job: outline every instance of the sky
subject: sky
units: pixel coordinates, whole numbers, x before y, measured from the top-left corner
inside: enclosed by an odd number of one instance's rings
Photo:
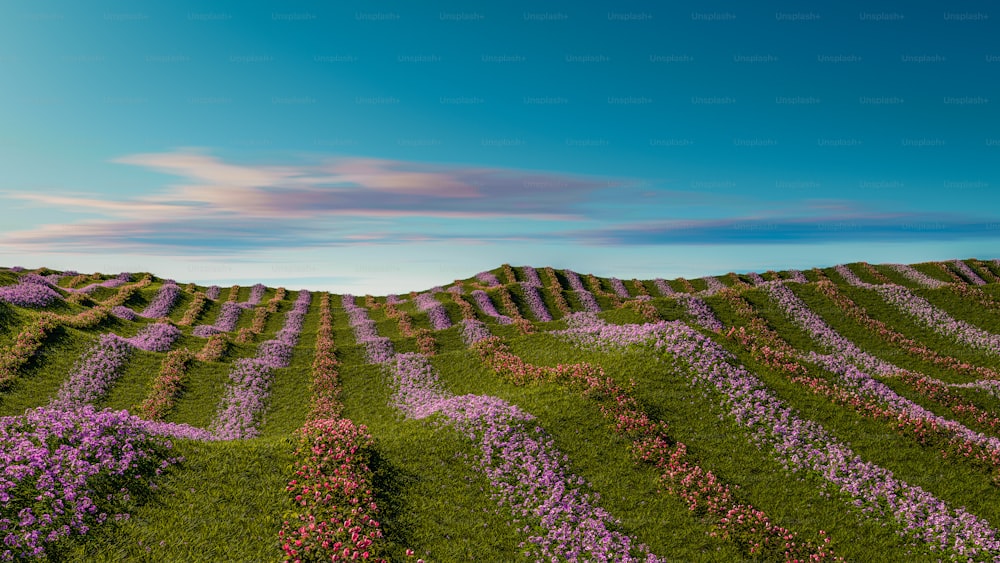
[[[252,283],[376,295],[425,289],[505,264],[560,267],[617,278],[669,278],[833,265],[862,260],[876,263],[1000,257],[1000,32],[995,4],[965,0],[938,5],[891,2],[546,2],[259,2],[147,2],[4,0],[0,3],[0,265],[94,272],[146,271],[188,283]]]

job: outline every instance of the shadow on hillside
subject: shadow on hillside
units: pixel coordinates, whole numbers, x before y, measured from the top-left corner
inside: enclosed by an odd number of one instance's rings
[[[405,471],[399,467],[394,465],[375,448],[372,452],[369,461],[369,467],[373,474],[373,484],[375,501],[379,509],[381,527],[385,538],[391,543],[404,547],[412,545],[412,534],[409,525],[406,521],[406,507],[401,500],[406,483],[411,483],[417,480],[416,475]]]

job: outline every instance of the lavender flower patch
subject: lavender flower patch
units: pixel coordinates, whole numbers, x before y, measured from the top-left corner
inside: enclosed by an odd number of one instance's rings
[[[922,273],[908,265],[902,264],[889,264],[887,265],[902,274],[909,279],[925,287],[934,288],[942,287],[948,283],[930,277]]]
[[[793,270],[788,270],[790,276],[789,280],[798,283],[808,283],[808,281],[804,274],[799,270]]]
[[[498,313],[488,295],[482,290],[474,290],[471,294],[483,312],[489,316],[496,318],[502,324],[510,324],[514,321],[509,317]]]
[[[536,287],[543,287],[541,280],[537,272],[533,267],[529,266],[523,266],[522,270],[526,278],[526,282]]]
[[[114,382],[121,374],[121,370],[130,355],[132,346],[117,335],[108,333],[101,336],[97,344],[88,351],[73,369],[50,405],[51,408],[70,409],[90,404],[103,397]]]
[[[194,328],[192,332],[195,336],[203,337],[207,337],[220,332],[230,332],[234,330],[242,314],[247,308],[246,303],[226,302],[221,305],[221,309],[214,325],[199,325]]]
[[[128,307],[119,305],[112,308],[111,313],[117,317],[124,320],[134,321],[138,318],[138,314],[135,311]]]
[[[398,295],[394,294],[389,294],[386,299],[386,303],[389,304],[398,304],[404,302],[402,299],[400,299]]]
[[[765,282],[764,278],[759,274],[755,272],[749,272],[747,275],[753,285],[760,285]]]
[[[353,295],[345,294],[342,298],[343,308],[348,312],[350,325],[353,329],[358,343],[365,345],[368,362],[375,364],[383,364],[389,362],[394,357],[394,349],[391,339],[379,336],[374,321],[368,318],[366,310],[355,305]]]
[[[699,326],[707,330],[718,332],[722,330],[723,326],[707,304],[700,298],[696,296],[684,294],[678,294],[675,296],[685,307],[688,314],[692,316],[695,323]]]
[[[526,300],[536,319],[543,322],[551,321],[552,317],[547,308],[540,294],[537,286],[533,285],[529,282],[520,282],[520,284]]]
[[[567,269],[563,271],[564,275],[567,279],[571,289],[577,291],[587,291],[583,284],[578,274],[571,270]]]
[[[654,281],[655,286],[662,296],[671,296],[677,293],[668,285],[666,281],[661,278],[656,278]]]
[[[212,285],[207,288],[205,294],[208,299],[214,300],[218,299],[221,291],[221,287],[217,285]]]
[[[175,303],[182,290],[174,283],[165,282],[152,301],[140,315],[146,318],[158,318],[166,316]]]
[[[63,288],[67,291],[77,293],[90,294],[99,287],[110,288],[115,288],[125,284],[131,281],[131,273],[123,272],[114,278],[100,282],[96,282],[79,289],[67,288]]]
[[[955,266],[961,273],[965,277],[970,280],[973,285],[986,285],[986,282],[962,261],[957,259],[952,261]]]
[[[31,281],[25,281],[23,277],[17,284],[10,286],[6,286],[0,287],[0,300],[5,301],[13,305],[21,307],[31,307],[33,308],[44,307],[61,298],[60,294],[48,285]]]
[[[42,558],[47,555],[46,546],[72,535],[82,535],[111,518],[126,519],[129,514],[104,512],[124,508],[129,499],[129,490],[121,487],[120,483],[132,483],[128,487],[147,486],[144,481],[136,481],[136,476],[148,479],[179,460],[167,458],[164,454],[170,443],[152,437],[143,428],[144,422],[126,412],[98,411],[88,406],[70,411],[42,408],[27,410],[22,416],[0,417],[0,488],[0,560]],[[27,503],[24,494],[28,491],[33,500]]]
[[[416,296],[415,303],[419,309],[427,312],[434,329],[439,330],[449,328],[452,323],[443,304],[435,298],[432,293],[423,293]]]
[[[852,271],[845,265],[841,264],[834,267],[834,268],[840,276],[844,278],[847,283],[853,286],[867,288],[872,288],[876,286],[863,281]]]
[[[712,295],[722,290],[726,289],[726,286],[714,276],[706,276],[702,278],[707,284],[707,289],[700,294],[707,296]]]
[[[501,285],[499,281],[493,273],[486,271],[476,274],[476,278],[483,283],[490,287],[498,286]]]
[[[594,316],[582,320],[567,330],[554,333],[582,346],[615,347],[632,344],[645,344],[662,353],[667,362],[687,375],[694,386],[713,390],[722,400],[733,420],[751,432],[751,440],[760,448],[769,447],[787,469],[794,472],[809,471],[822,477],[846,497],[851,498],[850,505],[880,520],[895,519],[899,535],[932,544],[956,556],[969,557],[985,553],[1000,558],[1000,541],[988,522],[960,508],[952,508],[922,489],[899,480],[888,470],[863,460],[829,434],[817,423],[799,418],[797,414],[771,395],[766,386],[738,363],[736,359],[715,342],[678,321],[653,323],[648,325],[608,325]]]
[[[462,328],[461,334],[466,345],[470,346],[479,341],[491,336],[491,333],[486,324],[476,319],[466,319],[461,322]]]
[[[257,305],[261,300],[267,287],[259,283],[252,286],[251,289],[250,294],[246,303],[245,302],[245,306],[250,306]]]
[[[630,295],[627,289],[624,284],[620,279],[612,277],[610,279],[610,283],[613,289],[618,296],[622,298],[628,299]]]
[[[159,352],[163,352],[168,351],[176,340],[181,334],[180,329],[173,325],[168,323],[157,323],[148,326],[133,337],[122,340],[135,347],[146,351]]]

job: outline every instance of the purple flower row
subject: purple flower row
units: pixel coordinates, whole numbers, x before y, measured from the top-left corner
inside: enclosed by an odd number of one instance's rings
[[[462,286],[457,284],[448,287],[446,290],[448,293],[457,294],[462,294],[464,291]]]
[[[221,287],[217,285],[212,285],[207,288],[205,294],[208,299],[214,300],[218,299],[221,291]]]
[[[626,299],[630,298],[630,295],[622,280],[612,277],[610,280],[610,284],[617,295],[622,298]]]
[[[80,293],[87,294],[91,293],[99,287],[110,288],[115,288],[125,284],[131,281],[131,273],[123,272],[114,278],[100,282],[93,283],[79,289],[69,288],[61,288],[72,293]]]
[[[43,307],[48,305],[57,299],[61,299],[61,295],[47,284],[43,283],[38,283],[33,280],[24,280],[28,276],[23,276],[16,285],[0,287],[0,301],[5,301],[11,304],[21,307]]]
[[[195,336],[203,337],[207,337],[220,332],[230,332],[234,330],[242,314],[248,307],[247,303],[229,302],[222,303],[220,312],[216,320],[214,325],[199,325],[194,328],[192,332]]]
[[[259,283],[252,286],[247,302],[245,303],[247,307],[257,305],[261,301],[267,287]]]
[[[112,333],[106,333],[101,336],[97,344],[86,353],[73,369],[50,406],[54,408],[70,409],[93,403],[103,397],[120,375],[133,347],[148,351],[160,352],[169,350],[175,340],[182,332],[176,327],[166,323],[151,324],[133,338],[123,338]]]
[[[398,304],[403,302],[403,300],[399,298],[399,296],[395,294],[389,294],[386,299],[386,303],[389,304]]]
[[[661,278],[656,278],[654,281],[655,286],[662,296],[670,296],[675,294],[676,292],[670,287],[666,281]]]
[[[144,311],[138,315],[148,318],[158,318],[166,316],[174,305],[182,290],[174,283],[164,282],[157,294]]]
[[[368,362],[375,364],[383,364],[389,362],[394,357],[394,349],[391,339],[379,336],[374,321],[368,318],[367,311],[355,304],[353,295],[345,294],[342,298],[343,307],[348,313],[350,326],[353,328],[357,342],[365,346]]]
[[[986,285],[986,282],[975,273],[965,262],[955,259],[952,262],[962,275],[963,275],[975,285]]]
[[[788,270],[790,276],[789,281],[800,283],[808,283],[808,281],[804,274],[800,270]]]
[[[708,296],[712,295],[722,290],[726,289],[726,286],[717,278],[713,276],[706,276],[702,278],[707,284],[707,289],[702,292],[701,291],[701,295]]]
[[[693,319],[696,324],[701,327],[711,331],[718,332],[722,330],[723,326],[721,322],[707,304],[700,297],[684,294],[676,294],[675,297],[684,305],[687,312]]]
[[[442,330],[450,327],[452,323],[443,304],[434,297],[432,293],[420,293],[415,299],[415,303],[420,310],[427,312],[433,327],[436,330]]]
[[[755,272],[750,272],[746,275],[749,278],[753,285],[762,285],[765,281],[761,275]]]
[[[909,279],[918,283],[923,286],[933,288],[941,287],[947,284],[947,282],[941,281],[922,273],[908,265],[902,264],[888,264],[888,266],[902,274]]]
[[[521,289],[532,312],[537,320],[543,322],[551,321],[552,317],[547,308],[543,300],[539,291],[538,286],[533,285],[529,282],[520,282]]]
[[[132,309],[122,305],[118,305],[111,308],[111,313],[117,317],[125,320],[134,321],[138,319],[138,314]]]
[[[571,290],[580,291],[587,291],[583,284],[578,274],[571,270],[567,269],[562,271],[569,284]]]
[[[265,410],[274,369],[288,367],[291,360],[292,352],[300,334],[304,318],[311,302],[311,292],[301,290],[291,311],[286,314],[284,326],[275,339],[260,343],[255,358],[243,358],[236,360],[229,376],[229,381],[212,425],[212,431],[217,439],[225,440],[248,439],[259,435],[259,421]]]
[[[887,301],[925,326],[940,334],[954,338],[961,342],[1000,355],[1000,335],[987,332],[964,321],[955,319],[940,309],[901,286],[895,285],[882,285],[876,287],[876,291]]]
[[[471,346],[477,342],[491,336],[491,333],[487,325],[477,319],[464,319],[461,324],[462,328],[461,333],[464,341],[467,346]]]
[[[862,280],[852,271],[845,265],[842,264],[834,266],[835,271],[850,285],[857,287],[870,288],[876,287],[875,284],[870,284]]]
[[[179,460],[167,458],[159,453],[170,447],[169,443],[150,437],[144,428],[144,421],[123,411],[96,411],[91,405],[80,409],[66,411],[46,408],[30,409],[20,416],[0,417],[0,487],[0,561],[41,558],[47,555],[46,546],[74,534],[86,534],[92,526],[101,524],[110,518],[125,519],[129,514],[107,514],[104,509],[119,507],[130,499],[125,489],[104,497],[109,492],[94,488],[97,482],[113,478],[135,480],[139,475],[147,479]]]
[[[501,285],[499,281],[493,273],[487,271],[479,273],[475,276],[478,280],[490,287],[498,286]]]
[[[472,290],[471,294],[476,301],[482,311],[489,316],[496,318],[502,324],[510,324],[514,321],[509,317],[505,315],[501,315],[497,310],[487,294],[482,290]]]
[[[529,535],[526,555],[551,560],[645,561],[655,562],[660,560],[628,536],[612,529],[617,522],[607,511],[595,505],[599,497],[596,493],[585,493],[586,481],[570,473],[562,464],[568,459],[559,452],[540,427],[530,425],[533,416],[496,397],[473,395],[453,396],[441,387],[434,369],[426,357],[415,352],[397,355],[390,368],[395,389],[394,404],[409,417],[421,419],[435,414],[479,445],[478,465],[490,481],[494,499],[501,505],[509,507],[517,522],[525,523],[519,529],[525,534],[541,527],[543,534]],[[633,551],[644,553],[646,557],[632,556]]]
[[[710,339],[678,321],[662,321],[645,325],[609,325],[593,315],[576,319],[571,329],[555,333],[580,345],[590,345],[602,348],[641,344],[650,345],[666,355],[668,362],[688,375],[694,385],[716,390],[732,418],[751,432],[751,440],[760,448],[768,446],[790,471],[810,470],[853,499],[851,505],[880,518],[895,517],[900,534],[924,541],[963,557],[982,555],[1000,557],[1000,541],[988,522],[960,508],[954,509],[924,490],[897,479],[889,470],[863,460],[838,441],[817,423],[799,418],[796,413],[772,396],[764,384],[736,362],[736,358]]]
[[[536,287],[543,287],[541,280],[538,273],[533,267],[529,266],[523,266],[522,270],[526,279],[526,283],[527,283]]]

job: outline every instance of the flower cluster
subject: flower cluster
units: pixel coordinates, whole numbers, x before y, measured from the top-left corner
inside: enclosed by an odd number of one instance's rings
[[[617,308],[621,306],[621,298],[618,294],[606,291],[603,288],[600,280],[592,274],[587,274],[587,282],[593,295],[603,297],[611,302],[613,307]],[[596,303],[596,299],[590,299]]]
[[[486,324],[476,319],[472,318],[470,319],[464,319],[461,324],[462,328],[461,334],[466,345],[470,346],[481,340],[492,336]]]
[[[209,298],[205,292],[195,292],[191,303],[178,324],[182,326],[190,326],[197,320],[204,310]]]
[[[638,279],[633,279],[632,284],[636,291],[638,296],[650,296],[650,294],[644,283]]]
[[[877,270],[870,264],[866,262],[860,262],[859,265],[870,275],[876,279],[879,283],[886,284],[893,283],[889,278]]]
[[[209,337],[201,349],[196,355],[196,359],[203,362],[209,362],[218,361],[224,355],[227,350],[229,345],[229,341],[224,333],[218,333]]]
[[[243,312],[248,308],[247,303],[240,303],[228,301],[222,304],[220,312],[216,320],[214,325],[199,325],[194,328],[192,332],[195,336],[203,337],[207,337],[220,332],[230,332],[234,330]]]
[[[162,420],[167,413],[172,409],[175,401],[183,389],[187,375],[187,370],[195,355],[185,347],[168,353],[162,362],[160,370],[153,382],[151,391],[144,401],[135,409],[138,416],[148,420]]]
[[[434,330],[442,330],[450,327],[452,323],[443,304],[439,301],[430,293],[423,293],[416,296],[415,303],[419,309],[427,312]]]
[[[238,294],[241,286],[233,284],[230,289],[229,296],[228,294],[227,302],[236,302],[238,299]]]
[[[255,307],[254,316],[249,332],[258,335],[264,332],[267,319],[270,314],[276,313],[280,302],[285,298],[286,292],[285,288],[279,287],[265,307]]]
[[[217,285],[213,285],[206,288],[205,294],[208,299],[214,300],[218,299],[221,292],[221,288]]]
[[[111,311],[112,314],[117,317],[124,320],[133,321],[137,320],[139,316],[133,309],[120,305],[112,308]]]
[[[490,272],[486,271],[479,273],[475,276],[478,280],[489,287],[497,286],[501,284],[500,283],[496,276]]]
[[[673,296],[676,292],[668,284],[664,279],[660,278],[655,278],[654,283],[661,296]]]
[[[727,288],[719,279],[713,276],[706,276],[702,278],[706,283],[707,289],[700,293],[706,296],[712,295],[718,292]]]
[[[476,319],[475,309],[468,301],[459,294],[455,293],[450,293],[452,300],[459,306],[461,313],[463,319]]]
[[[170,349],[176,339],[181,335],[181,331],[174,325],[167,323],[156,323],[148,326],[133,337],[123,339],[124,341],[141,350],[156,352],[164,352]]]
[[[749,272],[747,275],[753,285],[760,285],[765,282],[764,278],[759,274],[755,272]]]
[[[374,321],[368,318],[367,311],[355,305],[353,295],[343,294],[342,299],[343,308],[348,312],[349,322],[354,331],[357,342],[365,346],[368,362],[375,364],[382,364],[391,360],[394,355],[394,349],[391,339],[379,336]]]
[[[504,264],[502,266],[503,272],[508,284],[512,284],[517,283],[517,279],[514,271],[510,264]]]
[[[539,276],[537,272],[533,267],[529,266],[523,266],[522,271],[525,277],[525,282],[532,285],[536,287],[542,287],[543,285]]]
[[[889,267],[902,274],[909,279],[923,286],[933,288],[941,287],[947,283],[928,276],[908,265],[902,264],[888,264]]]
[[[44,343],[48,335],[56,328],[61,325],[76,328],[91,328],[108,317],[110,309],[106,306],[99,306],[73,316],[56,315],[51,313],[45,313],[30,321],[26,325],[17,336],[14,343],[8,349],[0,350],[0,386],[16,378],[18,370],[29,361]]]
[[[680,277],[675,280],[681,284],[684,292],[690,294],[694,294],[698,292],[694,287],[690,282],[690,281],[682,277]]]
[[[687,312],[698,326],[714,332],[719,332],[724,328],[722,324],[709,307],[701,298],[693,295],[681,294],[674,296],[684,305]]]
[[[23,276],[16,285],[0,287],[0,301],[5,301],[11,304],[22,307],[34,307],[32,308],[44,307],[56,300],[61,298],[61,295],[46,283],[39,283],[25,276]]]
[[[502,324],[510,324],[514,321],[509,317],[498,313],[488,295],[482,290],[477,289],[472,291],[471,295],[476,301],[480,309],[487,315],[495,318]]]
[[[884,468],[863,460],[814,422],[800,418],[771,394],[762,382],[737,363],[736,359],[715,342],[680,322],[662,322],[642,327],[608,325],[592,316],[563,333],[563,337],[580,344],[613,347],[631,344],[646,344],[663,353],[663,358],[673,367],[689,377],[694,385],[712,390],[719,396],[734,421],[750,430],[752,441],[759,447],[769,447],[775,456],[791,471],[809,470],[854,499],[851,504],[878,518],[893,518],[898,522],[900,534],[925,541],[957,556],[969,557],[984,554],[1000,557],[1000,541],[988,522],[960,508],[954,509],[924,490],[900,480]]]
[[[563,289],[553,268],[547,266],[544,270],[550,281],[550,284],[546,288],[556,305],[556,307],[563,316],[571,314],[571,310],[562,293]]]
[[[174,283],[170,283],[164,282],[161,288],[157,294],[140,316],[147,318],[158,318],[165,317],[173,306],[181,292],[180,288]]]
[[[112,518],[125,520],[130,497],[148,488],[150,478],[178,460],[165,456],[169,444],[148,434],[139,419],[125,412],[97,411],[91,406],[69,411],[41,408],[26,411],[22,416],[0,417],[0,489],[0,560],[43,558],[47,555],[46,546],[71,535],[82,534]]]
[[[627,299],[631,297],[624,283],[619,278],[612,277],[609,281],[612,288],[615,293],[620,297],[624,299]]]
[[[54,408],[71,409],[92,403],[104,396],[118,377],[133,347],[120,337],[114,334],[106,333],[101,336],[97,344],[89,350],[77,364],[59,390],[50,406]]]
[[[798,283],[808,283],[808,281],[804,274],[800,270],[788,270],[789,276],[790,274],[789,280]]]
[[[529,282],[520,282],[521,289],[527,303],[533,314],[538,321],[544,322],[551,321],[552,317],[547,308],[538,290],[538,286],[534,285]]]
[[[951,262],[958,271],[970,282],[974,285],[986,285],[986,281],[977,275],[965,262],[956,259]]]

